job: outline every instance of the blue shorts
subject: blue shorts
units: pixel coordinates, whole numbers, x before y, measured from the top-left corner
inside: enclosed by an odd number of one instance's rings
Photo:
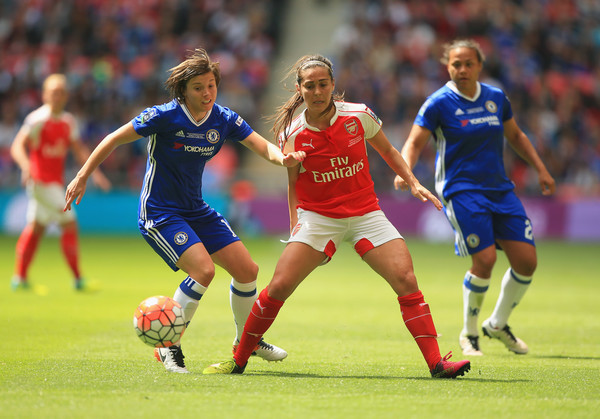
[[[454,195],[445,203],[444,210],[455,232],[455,253],[460,256],[465,256],[476,253],[496,243],[497,239],[521,241],[529,243],[535,246],[531,222],[528,218],[521,202],[513,191],[499,192],[464,191]]]
[[[219,213],[206,204],[203,208],[190,214],[185,215],[173,213],[148,214],[148,220],[138,219],[138,227],[145,240],[149,243],[156,253],[160,255],[169,266],[175,271],[179,270],[176,264],[184,251],[194,244],[202,243],[210,255],[232,243],[240,240],[238,236],[234,233],[226,219]]]

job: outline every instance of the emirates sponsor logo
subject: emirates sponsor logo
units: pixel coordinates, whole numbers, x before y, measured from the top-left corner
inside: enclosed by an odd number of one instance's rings
[[[362,159],[358,162],[349,165],[349,157],[335,157],[330,159],[332,170],[328,171],[311,171],[314,183],[328,183],[340,179],[353,177],[365,167],[365,164]]]

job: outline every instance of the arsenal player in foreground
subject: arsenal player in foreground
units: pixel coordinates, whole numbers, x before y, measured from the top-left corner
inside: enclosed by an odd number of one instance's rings
[[[243,372],[254,347],[273,322],[284,302],[313,270],[331,259],[342,242],[348,241],[368,265],[388,282],[396,294],[406,326],[415,339],[427,363],[431,376],[438,378],[453,378],[464,375],[470,368],[470,361],[450,362],[451,353],[442,358],[438,347],[437,334],[429,308],[417,284],[409,251],[403,238],[380,209],[369,170],[367,155],[367,142],[377,151],[394,171],[409,183],[412,195],[424,202],[429,200],[439,210],[443,207],[438,199],[418,182],[398,151],[390,143],[381,128],[381,121],[366,105],[343,102],[343,96],[334,94],[335,84],[331,62],[322,55],[303,56],[289,71],[295,76],[296,92],[275,114],[275,130],[282,152],[306,152],[306,158],[300,165],[288,168],[291,235],[275,269],[272,280],[256,301],[245,325],[243,335],[232,360],[211,365],[204,370],[204,374],[227,374]],[[304,103],[307,108],[294,119],[294,113]]]

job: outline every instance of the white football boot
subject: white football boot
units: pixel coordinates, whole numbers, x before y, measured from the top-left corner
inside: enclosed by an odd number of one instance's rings
[[[154,355],[157,360],[162,363],[167,371],[177,373],[189,373],[185,366],[184,360],[184,356],[181,349],[180,345],[174,345],[169,347],[163,348],[155,348]]]
[[[490,338],[498,339],[511,351],[517,354],[528,354],[528,347],[525,342],[524,342],[513,334],[510,329],[508,325],[506,325],[502,328],[496,328],[492,326],[490,319],[486,319],[482,324],[482,330],[484,334]]]
[[[286,358],[288,354],[285,350],[274,345],[268,343],[261,338],[251,356],[257,356],[269,362],[276,361],[281,361]],[[236,340],[233,345],[233,351],[234,356],[236,351],[239,344],[239,341]]]

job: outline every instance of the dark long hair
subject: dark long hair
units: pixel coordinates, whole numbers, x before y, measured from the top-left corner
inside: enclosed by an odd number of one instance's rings
[[[211,61],[207,51],[197,47],[183,62],[169,70],[170,74],[169,78],[165,81],[165,86],[172,98],[183,99],[187,82],[192,78],[201,75],[212,72],[215,77],[217,86],[219,85],[221,78],[219,63]]]

